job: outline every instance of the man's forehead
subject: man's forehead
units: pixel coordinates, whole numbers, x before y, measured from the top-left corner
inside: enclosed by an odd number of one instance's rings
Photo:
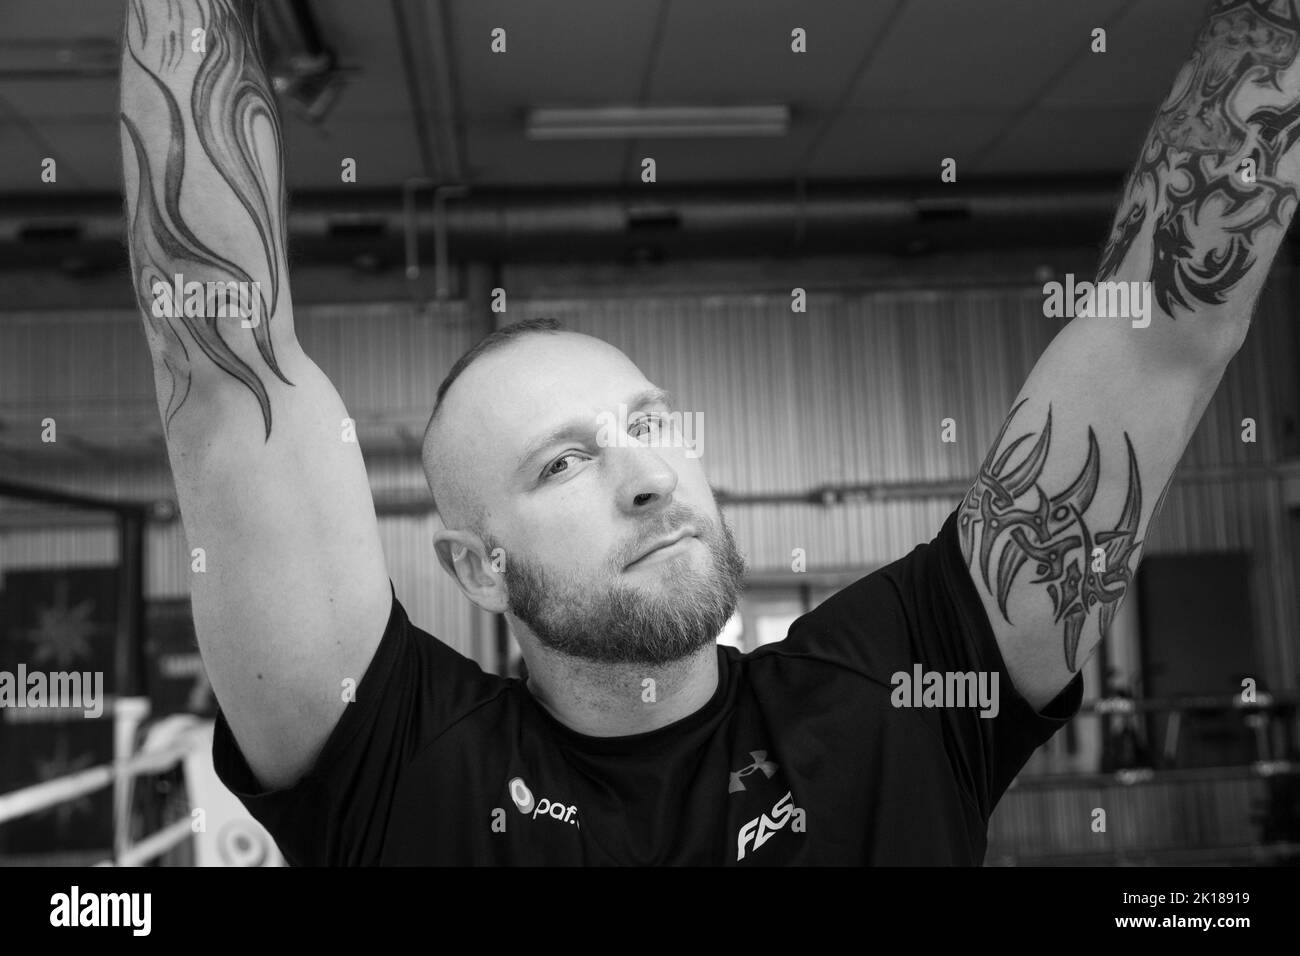
[[[528,433],[536,428],[526,424],[550,416],[589,409],[595,414],[610,404],[625,400],[628,393],[648,386],[649,382],[633,362],[621,350],[595,337],[569,332],[531,334],[483,356],[467,368],[448,394],[447,410],[478,412],[470,417],[505,428],[519,424]]]
[[[441,452],[459,456],[463,466],[455,469],[471,484],[499,486],[508,481],[523,454],[538,438],[577,418],[590,417],[593,432],[601,412],[617,411],[617,406],[653,387],[636,365],[620,349],[593,337],[571,332],[532,334],[482,356],[469,366],[447,392],[436,433]]]

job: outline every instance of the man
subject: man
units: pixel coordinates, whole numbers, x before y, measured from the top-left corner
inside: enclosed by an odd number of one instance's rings
[[[1085,663],[1129,587],[1163,489],[1248,325],[1255,300],[1296,204],[1300,0],[1217,0],[1129,178],[1098,278],[1150,290],[1151,306],[1121,317],[1084,307],[1040,356],[966,497],[932,541],[843,591],[793,625],[786,640],[745,656],[714,641],[734,607],[744,565],[666,395],[610,344],[542,322],[506,328],[464,355],[439,389],[422,459],[443,526],[432,542],[443,566],[476,606],[507,615],[527,662],[528,682],[493,677],[411,624],[391,589],[360,451],[339,434],[346,412],[334,389],[296,343],[287,277],[279,121],[247,6],[227,0],[131,0],[122,68],[122,130],[133,276],[155,364],[159,403],[190,547],[205,548],[207,573],[194,575],[193,608],[203,657],[221,706],[214,752],[222,778],[271,831],[292,863],[889,863],[980,864],[990,811],[1029,755],[1078,709]],[[237,318],[211,301],[180,310],[175,279],[257,285]]]

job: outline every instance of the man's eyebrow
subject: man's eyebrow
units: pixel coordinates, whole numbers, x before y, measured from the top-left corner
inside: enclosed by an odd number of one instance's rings
[[[639,408],[654,404],[662,404],[672,408],[674,403],[672,395],[665,389],[654,387],[637,393],[625,403],[629,408]]]
[[[574,419],[559,426],[529,444],[519,459],[518,471],[522,471],[534,457],[550,445],[566,439],[583,437],[593,431],[592,420],[588,417]]]
[[[570,420],[558,426],[529,444],[519,459],[518,470],[522,470],[539,453],[551,445],[567,439],[585,437],[595,431],[595,418],[585,416]],[[640,391],[623,403],[630,410],[643,408],[649,405],[662,404],[672,409],[673,405],[672,395],[665,389],[655,387]]]

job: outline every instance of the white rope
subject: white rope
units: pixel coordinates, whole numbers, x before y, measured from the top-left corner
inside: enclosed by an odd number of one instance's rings
[[[23,788],[0,796],[0,824],[16,818],[40,811],[110,785],[118,774],[130,776],[162,772],[175,764],[193,749],[193,744],[187,740],[154,753],[138,754],[117,765],[107,764],[74,773],[64,777]]]
[[[109,785],[113,779],[112,765],[105,765],[77,772],[58,779],[41,783],[0,796],[0,823],[45,809],[50,806],[71,800]]]
[[[116,866],[139,866],[156,857],[161,855],[191,836],[193,832],[191,819],[187,817],[172,823],[130,847],[121,856]],[[99,866],[114,866],[113,861],[107,860],[95,865]]]

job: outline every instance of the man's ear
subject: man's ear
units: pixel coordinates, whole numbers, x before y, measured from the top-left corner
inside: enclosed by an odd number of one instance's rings
[[[475,533],[460,530],[442,529],[434,534],[434,549],[440,563],[456,582],[464,594],[476,605],[490,612],[503,613],[509,608],[504,573],[498,570],[499,564],[496,559],[489,555],[482,541]]]

